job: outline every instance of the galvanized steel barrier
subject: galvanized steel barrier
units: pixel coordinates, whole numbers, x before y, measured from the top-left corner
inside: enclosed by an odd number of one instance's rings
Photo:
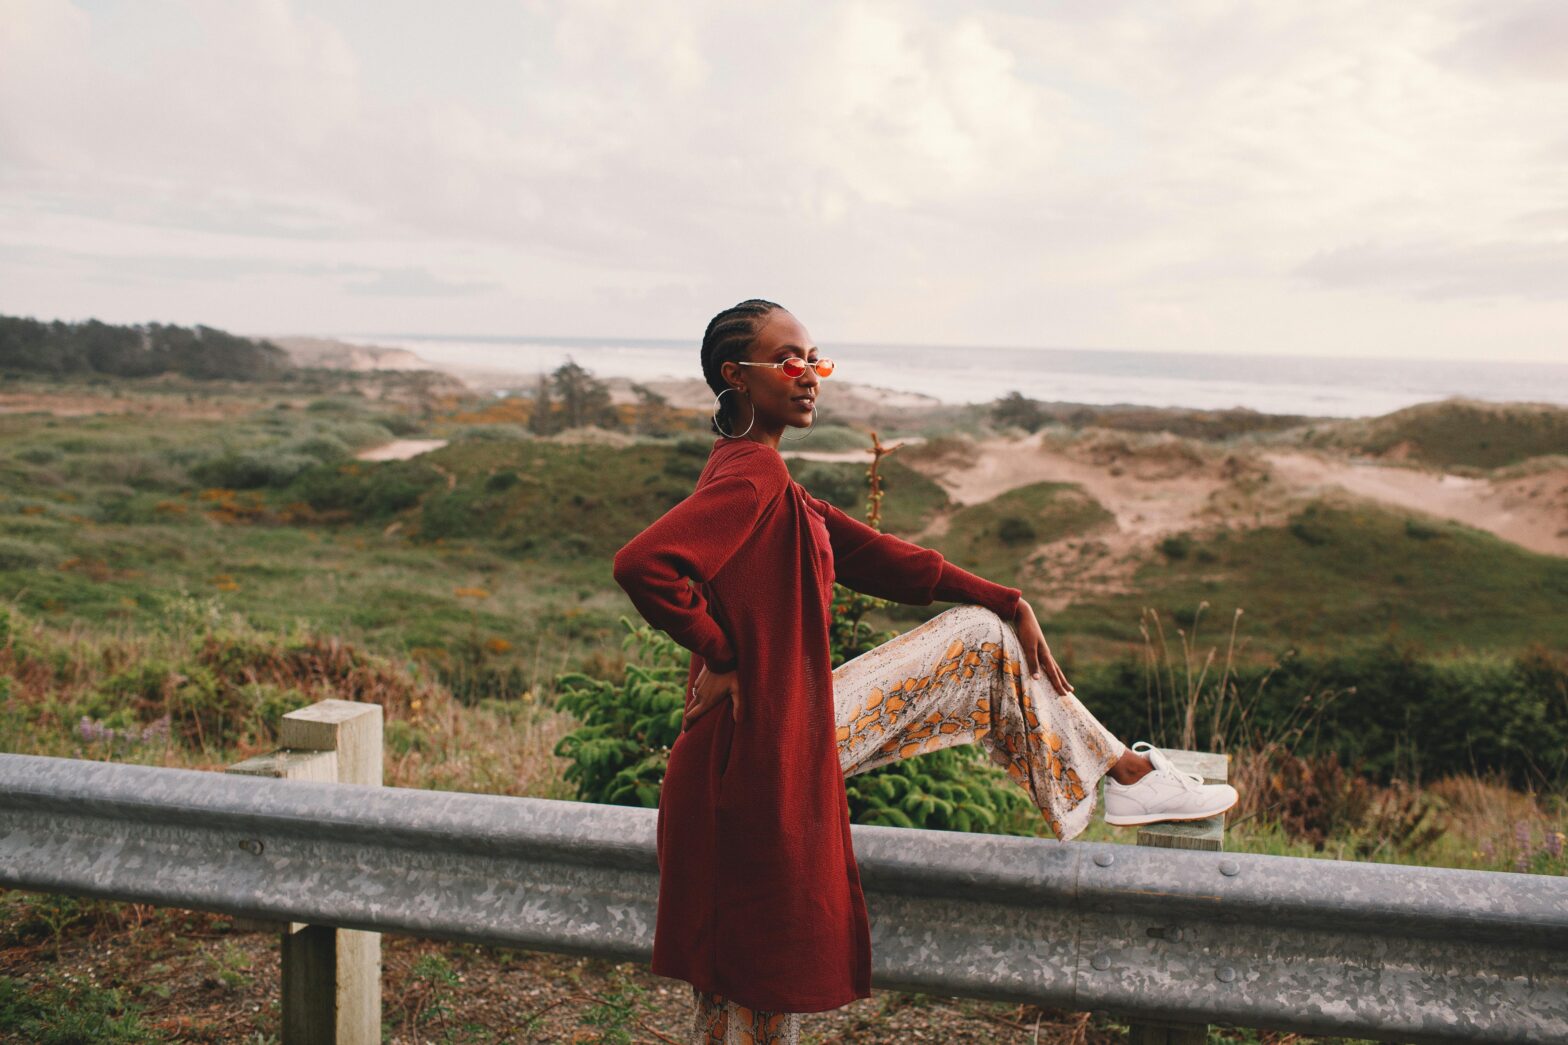
[[[872,919],[876,986],[1146,1017],[1415,1041],[1568,1041],[1568,879],[1548,877],[857,826],[852,829]],[[242,779],[215,773],[22,755],[0,755],[0,885],[340,927],[646,962],[650,955],[657,886],[653,810],[534,799],[289,780]]]

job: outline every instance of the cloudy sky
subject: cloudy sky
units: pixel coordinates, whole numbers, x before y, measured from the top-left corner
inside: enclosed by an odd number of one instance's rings
[[[205,324],[254,333],[405,333],[698,338],[712,313],[746,296],[769,296],[794,310],[819,341],[1538,359],[1568,357],[1568,4],[1557,0],[1220,0],[774,3],[590,0],[421,3],[263,0],[0,0],[0,313]]]

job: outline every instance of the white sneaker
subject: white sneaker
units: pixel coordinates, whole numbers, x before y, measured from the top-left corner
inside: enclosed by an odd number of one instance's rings
[[[1104,804],[1104,821],[1113,825],[1134,825],[1173,820],[1181,821],[1205,819],[1221,814],[1234,806],[1240,797],[1230,784],[1204,784],[1201,776],[1180,771],[1162,751],[1147,742],[1139,741],[1130,750],[1148,758],[1155,768],[1131,785],[1124,785],[1108,778],[1105,785]]]

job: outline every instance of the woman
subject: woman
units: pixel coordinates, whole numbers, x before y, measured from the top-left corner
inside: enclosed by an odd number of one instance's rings
[[[774,303],[753,298],[721,313],[709,323],[702,345],[703,375],[716,392],[715,441],[694,492],[616,552],[613,574],[644,618],[691,651],[682,730],[671,750],[659,802],[657,837],[660,883],[651,971],[692,984],[695,1042],[798,1041],[801,1013],[828,1010],[870,995],[869,927],[851,837],[844,776],[924,752],[978,740],[1030,795],[1058,839],[1069,840],[1087,825],[1099,779],[1108,772],[1106,820],[1124,824],[1214,816],[1235,804],[1236,791],[1176,771],[1161,751],[1141,741],[1142,755],[1116,739],[1077,701],[1020,589],[992,583],[948,563],[940,553],[875,530],[811,495],[791,477],[777,449],[783,429],[812,427],[822,379],[833,371],[796,318]],[[856,591],[919,606],[939,600],[963,603],[832,670],[829,625],[834,579]]]

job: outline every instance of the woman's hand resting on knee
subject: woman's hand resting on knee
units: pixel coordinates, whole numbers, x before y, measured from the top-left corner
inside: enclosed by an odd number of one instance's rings
[[[1027,661],[1028,669],[1034,678],[1040,678],[1043,673],[1057,693],[1071,693],[1074,689],[1053,657],[1032,607],[1026,600],[1019,599],[1013,624]]]
[[[711,672],[703,664],[692,688],[693,700],[688,700],[681,727],[683,731],[696,719],[712,708],[727,700],[731,701],[734,720],[738,722],[742,720],[742,701],[738,683],[737,671],[721,672]]]

